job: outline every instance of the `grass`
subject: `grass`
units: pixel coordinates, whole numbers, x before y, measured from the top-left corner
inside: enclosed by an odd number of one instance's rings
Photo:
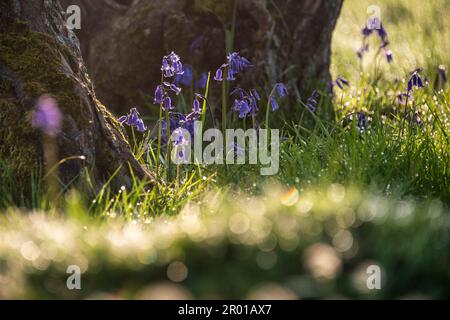
[[[96,191],[87,173],[76,186],[62,192],[56,209],[47,198],[43,182],[36,178],[32,182],[32,197],[25,197],[6,166],[0,172],[0,207],[4,213],[0,215],[0,298],[265,298],[315,298],[319,297],[384,298],[414,297],[425,298],[449,297],[450,161],[449,131],[450,89],[438,90],[432,86],[438,64],[450,66],[449,39],[450,22],[443,14],[448,2],[394,1],[378,1],[394,54],[392,66],[368,54],[361,67],[354,52],[360,45],[360,27],[367,20],[366,9],[370,1],[345,1],[342,15],[334,34],[332,73],[350,79],[351,87],[336,90],[333,100],[323,91],[318,113],[332,103],[336,116],[335,121],[327,121],[308,112],[301,101],[292,101],[270,116],[271,127],[280,128],[284,138],[280,145],[280,172],[274,177],[261,177],[258,166],[184,166],[168,180],[163,162],[158,164],[152,151],[145,148],[143,137],[136,134],[135,154],[162,178],[155,187],[136,180],[133,187],[115,192],[107,185]],[[398,104],[397,94],[404,91],[409,72],[419,66],[424,68],[422,75],[430,81],[427,87],[414,91],[414,101],[406,107]],[[365,286],[366,266],[378,264],[383,272],[383,290],[368,291]],[[81,266],[83,291],[68,291],[65,285],[67,265]],[[369,124],[366,130],[359,130],[357,112],[363,112]],[[417,111],[424,124],[420,125],[405,116],[412,110]],[[240,127],[241,123],[234,119],[233,126]],[[261,123],[264,124],[265,112],[261,112]]]

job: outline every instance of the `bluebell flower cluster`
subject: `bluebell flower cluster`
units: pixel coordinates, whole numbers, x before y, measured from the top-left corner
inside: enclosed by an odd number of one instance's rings
[[[260,101],[260,96],[258,92],[254,89],[250,90],[248,92],[241,88],[236,88],[231,92],[231,96],[235,98],[233,109],[239,113],[239,118],[244,119],[248,115],[253,116],[257,115],[256,114],[259,109],[258,105],[258,101]]]
[[[226,80],[231,81],[236,80],[235,76],[240,73],[252,67],[252,65],[249,60],[244,57],[240,56],[237,52],[233,52],[227,56],[227,62],[220,67],[215,73],[214,80],[219,81],[223,81],[224,74],[225,72],[227,76]]]
[[[367,118],[364,112],[358,112],[357,116],[357,120],[356,127],[361,131],[359,132],[364,132],[367,128]]]
[[[362,30],[363,40],[363,44],[356,52],[359,59],[362,59],[365,53],[369,51],[369,46],[367,42],[368,38],[373,34],[377,34],[381,42],[379,50],[383,50],[387,61],[390,64],[393,60],[393,55],[392,51],[388,48],[389,42],[388,38],[388,34],[382,23],[379,18],[375,17],[370,22],[370,24],[364,26]]]
[[[311,95],[307,100],[306,106],[310,111],[314,113],[317,110],[318,100],[320,97],[320,95],[317,90],[314,90]]]
[[[288,92],[287,88],[284,84],[280,83],[277,83],[274,89],[269,97],[269,101],[273,112],[278,110],[279,108],[277,97],[275,94],[275,92],[277,93],[278,97],[279,98],[283,98],[287,96]]]
[[[334,88],[336,85],[339,89],[344,90],[344,87],[349,87],[350,85],[349,81],[339,75],[336,79],[335,81],[331,81],[329,87],[331,95],[335,94],[334,93]]]
[[[171,52],[168,56],[164,56],[162,60],[161,72],[162,70],[165,78],[170,78],[179,75],[183,75],[184,73],[183,66],[182,64],[179,56],[173,52]]]
[[[139,132],[145,132],[147,129],[137,109],[136,108],[132,108],[129,113],[130,114],[122,116],[117,120],[123,125],[125,124],[131,127],[135,127]]]
[[[409,100],[413,99],[413,95],[412,93],[414,88],[418,88],[419,89],[424,87],[424,83],[422,78],[420,74],[421,69],[417,67],[412,73],[409,79],[407,84],[407,88],[406,92],[402,92],[397,96],[399,104],[406,104]]]
[[[407,91],[410,92],[414,87],[419,88],[423,88],[424,86],[423,81],[420,75],[420,73],[421,69],[419,68],[414,70],[408,82]]]

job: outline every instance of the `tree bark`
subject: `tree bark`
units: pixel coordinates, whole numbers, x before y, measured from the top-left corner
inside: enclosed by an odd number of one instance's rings
[[[30,126],[30,117],[38,97],[44,94],[50,94],[56,99],[63,114],[62,132],[56,137],[59,152],[58,159],[63,159],[75,156],[84,156],[84,160],[78,158],[66,161],[59,167],[60,175],[64,183],[72,181],[87,167],[95,178],[106,180],[119,168],[114,180],[117,185],[131,185],[132,170],[137,177],[151,179],[151,175],[133,156],[121,126],[107,109],[97,98],[83,61],[78,40],[74,34],[66,28],[61,6],[57,0],[8,0],[0,2],[0,159],[10,167],[20,181],[26,182],[33,171],[39,168],[43,163],[43,149],[40,132]]]
[[[184,61],[194,66],[198,72],[214,70],[222,64],[225,59],[226,45],[226,30],[231,31],[234,12],[234,0],[62,0],[63,5],[77,4],[83,8],[82,28],[79,33],[83,54],[94,80],[98,94],[114,110],[122,112],[131,105],[137,104],[142,106],[145,102],[142,93],[151,95],[154,87],[159,81],[160,65],[161,57],[171,51],[180,54]],[[236,0],[237,6],[233,49],[250,58],[255,67],[252,80],[257,81],[268,75],[272,82],[290,79],[304,98],[311,93],[312,86],[330,83],[329,65],[330,61],[331,36],[342,6],[342,0]]]

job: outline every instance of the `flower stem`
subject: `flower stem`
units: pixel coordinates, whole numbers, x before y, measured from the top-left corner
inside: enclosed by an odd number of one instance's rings
[[[159,167],[158,166],[159,162],[159,158],[161,154],[161,146],[162,130],[163,110],[163,103],[161,100],[160,105],[159,119],[158,134],[157,148],[156,161],[156,167]],[[162,71],[161,76],[161,84],[164,82],[163,73]],[[157,169],[157,173],[159,171],[158,168]]]
[[[222,132],[225,144],[226,146],[226,139],[227,119],[227,82],[224,80],[223,79],[222,86]]]

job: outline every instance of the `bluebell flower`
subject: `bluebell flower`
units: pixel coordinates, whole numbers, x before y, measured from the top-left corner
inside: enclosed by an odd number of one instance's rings
[[[277,83],[276,85],[276,89],[279,97],[281,98],[285,97],[288,93],[287,89],[285,85],[281,83]]]
[[[407,91],[410,92],[414,87],[419,88],[425,87],[424,86],[423,81],[419,73],[421,70],[422,69],[418,68],[412,74],[408,82],[408,84]]]
[[[164,111],[166,111],[174,109],[174,107],[172,105],[172,101],[170,97],[168,96],[167,95],[164,99],[163,105],[162,107]]]
[[[181,85],[186,87],[190,87],[192,85],[193,79],[193,73],[192,69],[190,65],[184,65],[183,70],[183,74],[177,74],[174,80],[175,84]]]
[[[373,31],[373,29],[371,29],[366,26],[362,29],[362,33],[364,37],[367,37],[371,35]]]
[[[154,104],[159,104],[163,101],[164,95],[164,93],[162,85],[158,85],[155,91],[154,102]]]
[[[197,83],[197,87],[201,89],[205,89],[207,84],[208,78],[208,73],[205,72],[200,75],[200,78]]]
[[[382,23],[381,23],[379,28],[376,29],[378,35],[383,42],[384,42],[386,41],[387,33],[387,32]]]
[[[234,105],[234,110],[238,112],[239,112],[239,118],[243,119],[244,118],[245,118],[250,111],[250,107],[248,102],[247,99],[242,99],[244,100],[235,100]]]
[[[236,98],[234,104],[234,110],[239,112],[239,118],[245,118],[249,114],[251,116],[255,116],[259,108],[258,105],[258,101],[260,100],[260,96],[258,92],[254,89],[247,92],[241,88],[237,87],[231,91],[230,95]]]
[[[32,126],[41,130],[46,134],[50,136],[54,136],[58,135],[61,129],[62,121],[63,117],[57,104],[56,100],[49,96],[45,95],[39,98],[36,106],[32,116]]]
[[[253,96],[256,100],[260,101],[260,99],[261,99],[259,94],[256,89],[251,89],[250,92],[251,96]]]
[[[235,74],[231,68],[229,70],[228,68],[227,77],[227,81],[235,81],[236,79],[234,75],[235,75]]]
[[[258,111],[258,105],[257,100],[258,100],[255,96],[251,95],[249,101],[249,112],[252,117],[256,115]]]
[[[369,47],[369,46],[370,45],[366,44],[364,45],[360,48],[358,49],[356,53],[359,59],[362,59],[364,55],[364,53],[368,51]]]
[[[236,75],[252,67],[252,66],[249,60],[241,56],[237,52],[233,52],[227,56],[227,63],[223,64],[216,72],[214,80],[219,81],[223,81],[223,71],[227,68],[227,81],[234,81]]]
[[[234,88],[230,93],[231,96],[237,96],[241,98],[239,99],[244,99],[247,94],[242,88],[238,87]]]
[[[276,111],[279,109],[279,105],[277,100],[275,96],[275,92],[277,94],[279,98],[284,98],[288,93],[287,89],[285,85],[281,83],[277,83],[273,89],[269,97],[269,101],[272,111]]]
[[[237,52],[232,52],[234,53],[229,54],[227,58],[229,68],[232,70],[233,74],[237,74],[246,70],[252,67],[252,66],[249,60],[244,57],[240,56]]]
[[[219,68],[216,72],[214,78],[215,81],[223,81],[223,73],[222,68]]]
[[[315,112],[317,109],[318,100],[320,96],[317,90],[314,90],[310,97],[307,100],[306,106],[311,112]]]
[[[194,99],[193,106],[193,112],[199,113],[201,112],[200,103],[200,102],[197,97]]]
[[[275,97],[274,96],[270,96],[270,103],[272,111],[277,111],[279,109],[279,105]]]
[[[335,81],[335,83],[342,91],[344,88],[344,86],[349,86],[349,82],[341,76],[338,76]]]
[[[161,70],[163,71],[164,75],[164,77],[168,78],[172,77],[176,75],[183,75],[184,73],[182,64],[180,59],[178,55],[177,55],[173,52],[172,52],[167,56],[163,57]]]
[[[357,127],[361,132],[366,130],[367,128],[367,119],[364,113],[362,112],[358,112],[357,117],[357,123],[356,125]]]
[[[388,63],[391,63],[393,60],[393,55],[391,50],[389,49],[388,48],[385,52],[386,58]]]
[[[175,84],[171,84],[170,87],[171,90],[177,95],[179,95],[181,91],[181,88],[177,87]]]
[[[136,127],[136,128],[139,132],[143,132],[147,130],[147,128],[144,123],[140,116],[140,115],[136,108],[131,108],[129,114],[121,117],[117,120],[123,125],[125,124],[132,127]]]

